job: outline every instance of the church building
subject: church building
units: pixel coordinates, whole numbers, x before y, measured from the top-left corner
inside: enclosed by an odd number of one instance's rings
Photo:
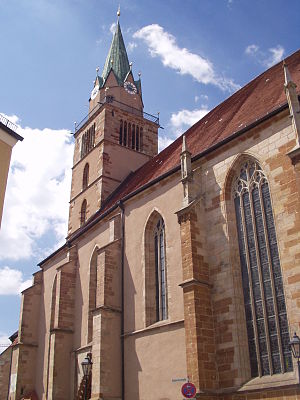
[[[79,400],[86,398],[96,400],[180,400],[190,398],[209,400],[300,399],[298,367],[289,343],[295,332],[300,336],[300,50],[261,74],[211,111],[164,150],[158,153],[159,118],[144,112],[141,79],[133,75],[118,21],[102,74],[97,74],[90,97],[88,117],[76,126],[68,231],[65,244],[40,263],[31,287],[23,291],[18,333],[10,347],[9,372],[0,384],[0,399]],[[90,372],[84,377],[82,363],[90,365]]]

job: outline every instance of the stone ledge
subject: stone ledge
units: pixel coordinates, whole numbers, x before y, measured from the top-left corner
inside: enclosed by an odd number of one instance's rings
[[[251,392],[260,392],[264,391],[264,396],[266,393],[265,391],[270,391],[283,390],[293,388],[299,389],[299,380],[297,377],[297,372],[293,371],[288,373],[280,374],[276,374],[271,376],[267,376],[254,378],[249,381],[243,385],[238,387],[231,387],[223,389],[209,390],[201,390],[196,394],[196,398],[200,398],[205,397],[211,395],[215,396],[226,395],[244,395]],[[263,396],[267,398],[269,397]]]
[[[196,285],[197,286],[205,286],[211,288],[214,286],[208,282],[202,281],[200,281],[194,278],[192,278],[184,281],[177,286],[179,286],[183,288],[183,289],[187,287]]]
[[[300,147],[298,143],[292,150],[287,153],[287,155],[291,160],[293,165],[297,164],[300,160]]]
[[[94,315],[98,312],[102,311],[106,311],[121,314],[122,312],[123,311],[119,308],[114,307],[105,305],[100,305],[102,306],[97,307],[92,310],[92,314]]]
[[[160,321],[145,328],[144,328],[130,332],[128,332],[124,333],[123,337],[132,336],[137,334],[142,333],[149,331],[167,327],[173,325],[184,323],[184,319],[180,319],[182,320],[172,321],[171,322],[166,320],[164,321]]]
[[[57,328],[54,328],[50,330],[50,334],[58,332],[71,334],[75,332],[71,329],[63,328],[55,327]]]
[[[271,376],[267,376],[259,377],[252,379],[238,389],[238,392],[243,392],[253,390],[270,389],[288,386],[297,385],[299,384],[299,380],[297,376],[297,371],[292,371],[294,372],[290,372],[282,374],[275,374]]]
[[[72,351],[74,353],[79,353],[85,350],[85,351],[93,349],[92,348],[92,342],[91,342],[86,345],[80,347]]]
[[[38,347],[38,344],[34,343],[25,343],[20,341],[20,342],[15,343],[13,346],[14,347],[21,346],[34,347]]]

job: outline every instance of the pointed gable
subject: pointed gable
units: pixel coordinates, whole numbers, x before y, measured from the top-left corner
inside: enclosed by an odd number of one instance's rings
[[[130,67],[126,50],[121,30],[120,25],[118,20],[116,29],[111,45],[104,67],[102,75],[104,82],[112,68],[117,79],[119,84],[122,84],[124,81],[126,76],[130,70]]]

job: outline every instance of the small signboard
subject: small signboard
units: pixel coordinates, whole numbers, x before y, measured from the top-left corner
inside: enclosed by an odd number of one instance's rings
[[[190,399],[195,397],[196,393],[196,388],[194,384],[190,382],[188,382],[184,384],[181,389],[182,395],[186,398]]]

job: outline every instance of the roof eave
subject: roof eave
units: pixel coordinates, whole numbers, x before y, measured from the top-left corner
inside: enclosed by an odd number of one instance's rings
[[[9,126],[4,125],[0,120],[0,128],[4,130],[4,131],[12,136],[16,139],[20,141],[23,141],[24,138],[8,127]]]

